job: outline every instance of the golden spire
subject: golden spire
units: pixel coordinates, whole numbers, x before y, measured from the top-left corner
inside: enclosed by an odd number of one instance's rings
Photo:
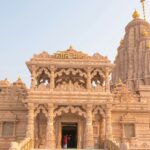
[[[143,12],[144,20],[146,20],[146,16],[145,9],[145,0],[141,0],[142,8],[143,8]]]
[[[136,19],[140,17],[140,16],[139,12],[135,9],[134,13],[132,15],[133,19]]]

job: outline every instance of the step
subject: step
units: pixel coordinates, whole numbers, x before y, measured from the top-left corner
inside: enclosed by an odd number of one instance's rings
[[[67,149],[31,149],[34,150],[87,150],[85,149],[77,149],[71,148],[73,149],[69,148]],[[105,150],[103,149],[95,149],[98,150]],[[89,150],[89,149],[88,148],[88,150]]]

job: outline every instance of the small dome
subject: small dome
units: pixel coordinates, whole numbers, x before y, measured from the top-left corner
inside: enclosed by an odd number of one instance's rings
[[[140,16],[139,12],[138,12],[136,9],[132,15],[133,19],[138,19]]]
[[[14,85],[21,88],[26,88],[25,83],[24,84],[19,76],[18,79],[18,80],[12,84]]]
[[[7,78],[4,80],[0,80],[0,87],[7,87],[11,85],[9,81],[8,82]]]

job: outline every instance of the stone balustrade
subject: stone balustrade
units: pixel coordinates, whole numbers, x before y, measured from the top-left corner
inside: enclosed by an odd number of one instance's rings
[[[115,142],[110,140],[106,140],[105,143],[105,149],[110,150],[128,150],[126,149],[120,149],[119,144]]]
[[[19,143],[15,142],[11,142],[11,146],[10,146],[9,150],[31,150],[33,147],[33,140],[30,138],[25,138],[24,140]]]

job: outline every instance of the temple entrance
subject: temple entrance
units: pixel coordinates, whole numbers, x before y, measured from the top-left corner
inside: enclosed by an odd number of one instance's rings
[[[62,144],[62,148],[77,148],[77,123],[62,123],[62,138],[61,142]]]

